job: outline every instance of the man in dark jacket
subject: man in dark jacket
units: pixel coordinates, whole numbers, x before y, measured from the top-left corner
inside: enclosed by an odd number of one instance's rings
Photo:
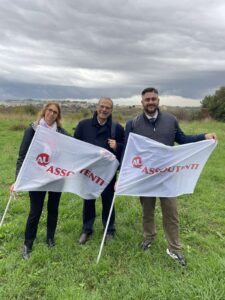
[[[175,142],[181,144],[200,141],[206,139],[216,139],[216,135],[213,133],[194,135],[185,135],[180,128],[176,118],[171,114],[159,111],[159,104],[158,91],[154,88],[146,88],[142,93],[142,99],[143,113],[134,119],[127,122],[125,134],[125,140],[127,141],[130,132],[133,132],[169,146],[173,146]],[[176,260],[182,265],[186,264],[184,257],[181,252],[181,247],[179,237],[179,221],[176,200],[176,198],[167,198],[161,197],[160,200],[163,222],[163,226],[168,245],[167,254],[171,257]],[[156,198],[154,197],[140,197],[140,201],[143,209],[143,223],[144,239],[140,246],[144,250],[148,250],[156,236],[156,231],[154,217]]]
[[[99,101],[97,105],[96,111],[91,119],[87,119],[80,121],[75,130],[74,137],[78,139],[89,143],[94,145],[99,146],[108,150],[115,154],[118,160],[120,160],[121,154],[123,149],[124,137],[124,129],[120,124],[116,124],[112,122],[112,117],[113,103],[111,99],[106,97],[102,97]],[[96,214],[95,209],[95,199],[89,200],[84,199],[83,208],[83,224],[82,233],[79,240],[79,244],[85,244],[89,237],[93,232],[93,226],[95,219]],[[102,201],[102,223],[105,228],[108,217],[114,193],[114,187],[116,176],[114,177],[106,188],[101,195]],[[115,228],[114,224],[115,220],[115,212],[113,207],[113,209],[108,228],[106,237],[106,241],[107,241],[113,238],[115,232]]]

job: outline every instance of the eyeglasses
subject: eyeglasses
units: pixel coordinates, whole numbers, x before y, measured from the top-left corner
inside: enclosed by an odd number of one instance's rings
[[[55,114],[53,115],[58,115],[58,111],[56,111],[50,108],[49,108],[46,110],[50,113]]]
[[[149,98],[146,98],[143,100],[150,101],[150,100],[155,101],[159,99],[156,97],[147,97]]]
[[[99,108],[102,109],[111,110],[112,108],[112,107],[101,105],[99,105]]]

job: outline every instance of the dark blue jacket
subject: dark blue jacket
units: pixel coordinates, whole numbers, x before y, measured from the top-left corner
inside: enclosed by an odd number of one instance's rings
[[[107,120],[107,121],[104,125],[100,125],[98,122],[97,118],[97,114],[96,111],[91,119],[85,119],[79,122],[76,128],[74,133],[74,137],[85,142],[104,148],[115,154],[118,160],[120,161],[121,155],[123,150],[124,140],[124,131],[123,127],[119,124],[117,122],[115,129],[115,136],[113,137],[111,132],[112,122],[112,117],[110,116]],[[115,152],[109,147],[108,143],[108,139],[115,139],[117,143],[117,148]]]

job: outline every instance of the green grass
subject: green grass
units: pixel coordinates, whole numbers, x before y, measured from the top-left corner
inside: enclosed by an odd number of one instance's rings
[[[188,265],[184,268],[177,264],[166,255],[165,251],[167,246],[162,229],[160,208],[158,203],[156,211],[156,218],[158,233],[157,239],[149,251],[143,252],[138,248],[142,238],[141,209],[138,198],[120,197],[116,198],[116,220],[117,234],[114,240],[104,247],[100,262],[96,265],[96,261],[102,237],[101,212],[101,201],[97,200],[97,216],[95,226],[95,232],[91,240],[84,246],[79,246],[77,242],[80,234],[82,209],[82,202],[80,198],[72,194],[64,193],[60,205],[59,221],[56,234],[56,246],[49,250],[45,244],[46,224],[46,206],[40,221],[37,240],[36,239],[31,257],[27,262],[20,259],[24,236],[24,230],[29,208],[29,202],[27,193],[22,193],[12,202],[0,232],[0,299],[131,299],[166,299],[170,300],[193,299],[225,299],[225,208],[224,201],[225,183],[224,168],[225,146],[225,124],[212,121],[205,122],[182,123],[181,127],[188,133],[210,132],[215,131],[219,138],[219,143],[206,165],[193,195],[186,195],[179,197],[180,222],[183,251],[187,259]],[[0,115],[0,135],[1,139],[0,148],[1,155],[0,160],[0,216],[2,216],[9,197],[8,189],[15,176],[15,165],[23,131],[14,126],[31,122],[33,117],[7,117]],[[65,127],[71,133],[76,121],[71,118],[65,118]]]

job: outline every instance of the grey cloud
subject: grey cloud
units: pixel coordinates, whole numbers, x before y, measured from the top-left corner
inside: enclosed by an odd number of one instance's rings
[[[40,0],[34,1],[16,0],[9,3],[3,0],[0,4],[0,98],[10,94],[5,82],[12,87],[12,95],[23,97],[22,88],[13,90],[17,85],[28,86],[26,90],[41,97],[55,94],[56,99],[65,92],[65,96],[79,90],[79,97],[84,98],[92,92],[95,97],[101,92],[107,92],[120,97],[129,96],[140,91],[144,87],[149,84],[157,86],[164,92],[174,91],[182,96],[198,98],[224,83],[225,63],[225,46],[224,37],[225,21],[223,1],[177,1],[159,1],[152,3],[146,0],[131,1],[74,1],[70,0],[62,1],[48,1]]]

